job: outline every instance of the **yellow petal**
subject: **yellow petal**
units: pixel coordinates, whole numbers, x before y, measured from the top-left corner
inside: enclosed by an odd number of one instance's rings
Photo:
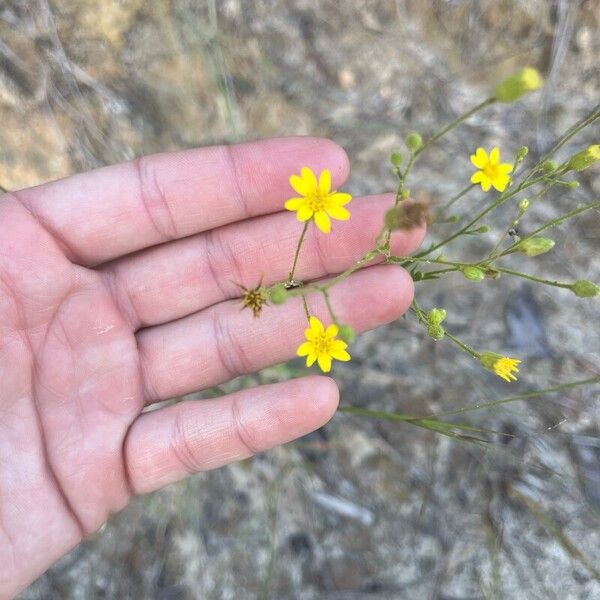
[[[310,341],[314,341],[314,340],[317,336],[317,332],[314,330],[309,328],[305,330],[304,334],[306,339]]]
[[[316,177],[314,173],[310,168],[306,167],[301,167],[301,176],[305,184],[309,194],[315,194],[317,190],[318,186]]]
[[[346,350],[337,350],[331,349],[330,354],[334,359],[345,362],[351,360],[351,356],[349,354]]]
[[[506,174],[511,173],[513,169],[513,165],[512,165],[508,163],[501,163],[503,164],[499,164],[497,168],[498,172],[502,174]]]
[[[302,196],[308,196],[309,192],[307,185],[303,178],[302,178],[297,175],[290,175],[289,182],[293,190],[297,193]]]
[[[306,356],[310,354],[313,350],[313,345],[312,343],[307,341],[307,342],[302,343],[298,348],[296,352],[297,356]]]
[[[324,233],[329,233],[331,229],[331,223],[327,214],[323,211],[318,211],[314,213],[314,220],[317,227]]]
[[[352,198],[351,194],[340,192],[334,192],[328,196],[329,203],[334,203],[338,205],[342,206],[350,202]]]
[[[479,183],[482,181],[483,175],[484,175],[482,171],[476,171],[471,177],[470,181],[474,184]]]
[[[313,217],[314,211],[306,204],[299,207],[297,213],[297,219],[300,221],[306,221]]]
[[[321,172],[319,179],[318,188],[319,193],[323,195],[329,194],[331,187],[331,175],[329,170],[326,169]]]
[[[493,186],[497,191],[502,192],[506,189],[507,186],[510,181],[510,177],[507,175],[499,175],[495,177],[492,183]]]
[[[323,333],[324,331],[324,327],[322,323],[318,318],[314,316],[310,316],[310,317],[309,321],[311,330],[312,330],[317,333]]]
[[[491,165],[496,165],[499,163],[500,157],[500,152],[498,147],[494,147],[491,151],[489,157],[489,161]]]
[[[331,349],[338,351],[347,349],[347,343],[341,340],[335,340],[331,342]]]
[[[481,185],[482,190],[486,192],[490,190],[492,184],[491,180],[488,176],[483,173],[482,172]]]
[[[330,324],[327,328],[325,332],[326,336],[333,338],[337,335],[339,330],[338,327],[334,324]]]
[[[292,211],[298,210],[306,201],[305,198],[291,198],[286,201],[284,205],[285,209]]]
[[[488,158],[487,154],[483,148],[479,147],[476,150],[475,154],[470,156],[470,160],[475,167],[482,169],[486,166],[488,162]]]
[[[321,353],[322,354],[319,354],[317,358],[318,364],[322,371],[326,373],[330,371],[331,369],[331,358],[329,355]]]
[[[334,205],[330,205],[325,208],[326,213],[331,217],[338,220],[348,220],[350,217],[350,212],[342,206]]]
[[[306,362],[306,366],[308,367],[312,366],[317,359],[317,355],[313,353],[307,356]]]

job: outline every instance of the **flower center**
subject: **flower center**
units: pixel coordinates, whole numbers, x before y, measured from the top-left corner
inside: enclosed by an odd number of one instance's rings
[[[322,211],[325,209],[326,202],[326,198],[318,194],[316,194],[311,196],[307,197],[307,201],[310,208],[313,212],[317,212]]]
[[[491,179],[495,179],[497,177],[499,173],[498,169],[498,165],[488,163],[484,168],[483,171],[487,177]]]
[[[319,333],[315,338],[313,342],[314,348],[316,354],[329,354],[331,349],[331,339],[324,333]]]

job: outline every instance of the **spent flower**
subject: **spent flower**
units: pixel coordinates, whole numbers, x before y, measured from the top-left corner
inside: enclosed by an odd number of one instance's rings
[[[492,186],[499,192],[504,192],[510,181],[509,173],[513,170],[513,166],[508,163],[500,163],[500,152],[498,147],[493,147],[489,154],[480,146],[470,158],[473,165],[478,169],[471,177],[471,183],[475,184],[479,183],[483,191],[488,192]]]
[[[517,380],[515,373],[519,372],[518,366],[521,362],[521,360],[512,358],[488,351],[479,356],[479,360],[484,367],[503,379],[508,382]]]
[[[590,146],[574,155],[570,158],[567,164],[568,168],[579,172],[584,170],[596,162],[600,160],[600,144],[590,145]]]
[[[335,338],[339,332],[338,325],[332,324],[325,328],[322,322],[316,316],[310,316],[309,321],[309,328],[304,331],[306,341],[299,346],[297,350],[297,356],[306,356],[306,366],[309,367],[316,361],[323,372],[329,372],[331,368],[332,359],[343,361],[348,361],[352,358],[346,350],[348,344],[340,339]]]
[[[300,175],[292,175],[289,180],[291,186],[299,196],[290,199],[285,202],[285,209],[297,212],[297,219],[302,222],[312,219],[317,227],[324,233],[329,233],[331,229],[331,218],[339,220],[346,220],[350,218],[350,212],[344,207],[352,198],[350,194],[331,190],[331,174],[327,168],[320,173],[318,180],[314,172],[309,167],[302,167]]]

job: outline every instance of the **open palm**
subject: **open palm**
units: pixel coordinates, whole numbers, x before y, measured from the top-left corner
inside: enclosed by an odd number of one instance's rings
[[[251,287],[263,277],[265,285],[285,279],[301,226],[289,213],[281,212],[289,191],[287,177],[304,165],[332,171],[333,185],[340,186],[348,172],[344,151],[327,140],[292,138],[152,156],[0,197],[0,598],[14,595],[137,494],[149,492],[192,473],[223,465],[302,435],[326,422],[337,406],[337,388],[330,378],[313,376],[243,391],[214,400],[186,401],[157,410],[143,411],[152,403],[192,392],[290,358],[303,337],[306,321],[300,302],[294,299],[254,320],[250,311],[240,312],[236,282]],[[351,202],[352,220],[336,224],[329,236],[310,230],[296,278],[321,279],[346,268],[374,243],[390,196],[372,196]],[[397,318],[413,298],[410,277],[399,268],[380,265],[361,270],[331,290],[341,319],[361,331]],[[410,252],[421,242],[422,230],[395,239],[395,252]],[[310,298],[312,311],[326,320],[323,305]]]

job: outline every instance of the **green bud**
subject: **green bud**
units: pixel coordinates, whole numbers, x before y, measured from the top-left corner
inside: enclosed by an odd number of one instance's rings
[[[585,280],[578,280],[569,287],[578,297],[594,297],[600,294],[600,287],[592,282]]]
[[[556,161],[552,160],[547,160],[542,163],[541,168],[544,173],[550,173],[556,171],[558,167],[558,163]]]
[[[449,223],[455,223],[459,221],[460,219],[459,215],[452,215],[448,220]]]
[[[431,324],[427,324],[427,332],[430,337],[437,341],[442,339],[445,335],[445,331],[443,327],[439,325]]]
[[[494,96],[498,101],[506,103],[511,103],[517,100],[526,93],[537,90],[543,85],[543,81],[539,72],[533,68],[529,67],[523,69],[514,75],[503,80],[495,89]]]
[[[596,162],[600,160],[600,144],[594,144],[596,145],[591,145],[587,148],[572,156],[567,163],[567,168],[577,171],[582,171],[584,170]]]
[[[427,317],[427,323],[434,325],[439,325],[445,320],[447,313],[445,309],[433,308],[428,312]]]
[[[339,327],[339,335],[341,339],[348,343],[350,343],[355,339],[356,335],[355,331],[350,326],[342,323]]]
[[[566,183],[566,187],[574,189],[579,187],[580,185],[581,184],[577,181],[571,181]]]
[[[520,201],[518,205],[518,209],[520,214],[521,214],[525,213],[528,209],[530,205],[530,203],[529,199],[525,198]]]
[[[476,230],[474,231],[477,233],[481,233],[481,234],[489,232],[490,229],[488,225],[482,225]]]
[[[402,164],[403,158],[402,154],[398,152],[393,152],[390,157],[390,161],[393,166],[397,168],[398,167]]]
[[[555,243],[552,239],[543,237],[533,237],[531,238],[525,239],[517,245],[517,251],[527,256],[532,257],[548,252],[554,247]]]
[[[421,135],[415,132],[413,132],[406,137],[405,143],[409,150],[413,153],[420,149],[423,145],[423,141]]]
[[[484,279],[485,275],[484,271],[476,266],[469,265],[462,268],[462,273],[464,276],[466,278],[473,281],[480,281]]]
[[[277,284],[268,289],[268,295],[270,302],[274,305],[281,305],[287,300],[288,296],[286,288],[283,284]]]
[[[410,195],[410,190],[408,189],[403,189],[400,194],[400,198],[404,200],[405,199],[407,199]]]
[[[527,155],[528,153],[528,147],[524,146],[521,146],[518,150],[516,154],[516,162],[518,163],[522,162]]]

